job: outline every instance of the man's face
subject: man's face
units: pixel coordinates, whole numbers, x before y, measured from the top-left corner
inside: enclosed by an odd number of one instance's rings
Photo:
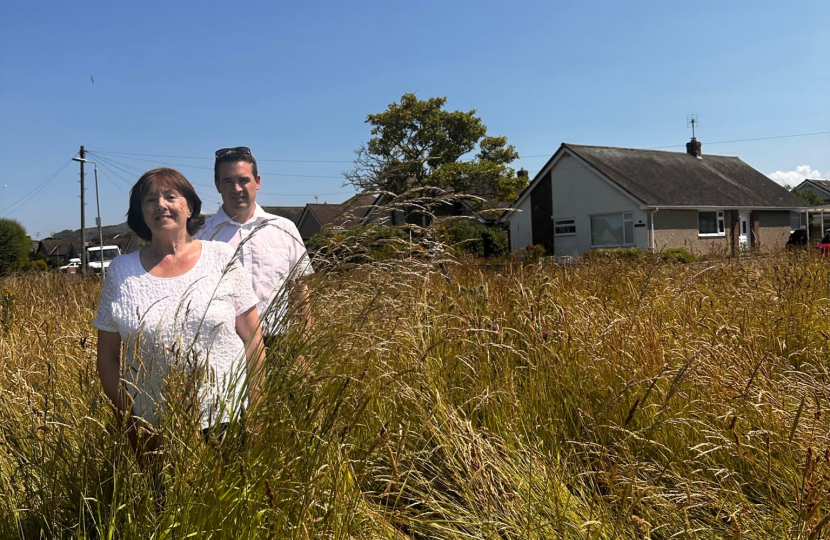
[[[255,209],[256,193],[260,186],[260,176],[253,177],[252,163],[241,161],[220,163],[218,171],[218,180],[215,185],[222,197],[224,210],[234,221],[243,222],[249,220],[252,216]]]

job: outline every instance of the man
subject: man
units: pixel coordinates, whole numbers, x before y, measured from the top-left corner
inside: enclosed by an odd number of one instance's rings
[[[306,250],[296,226],[288,219],[267,213],[255,202],[261,181],[255,159],[248,147],[221,148],[215,154],[214,176],[216,188],[222,197],[223,203],[218,212],[206,220],[205,226],[196,236],[201,239],[227,242],[236,249],[242,265],[251,271],[254,291],[259,299],[257,307],[262,323],[262,329],[266,344],[270,346],[273,337],[282,331],[289,298],[304,302],[307,296],[307,287],[301,283],[296,287],[298,278],[313,272]],[[307,325],[311,321],[303,304],[299,310]]]

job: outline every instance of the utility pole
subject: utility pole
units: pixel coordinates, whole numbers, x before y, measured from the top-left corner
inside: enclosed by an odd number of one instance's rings
[[[80,161],[80,200],[81,208],[80,212],[81,228],[81,273],[85,275],[87,271],[87,257],[85,235],[86,230],[85,225],[85,179],[84,175],[85,155],[85,150],[83,145],[81,145],[79,154],[82,161]]]
[[[106,276],[106,272],[104,266],[104,255],[102,233],[102,227],[100,209],[100,201],[98,185],[97,163],[87,160],[83,158],[73,157],[72,160],[77,161],[82,164],[89,163],[93,164],[94,168],[96,198],[97,218],[96,220],[98,232],[99,242],[100,269],[102,278]]]

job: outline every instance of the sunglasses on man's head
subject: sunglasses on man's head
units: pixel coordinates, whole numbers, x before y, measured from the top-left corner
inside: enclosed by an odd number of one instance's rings
[[[242,146],[238,147],[218,149],[215,153],[215,157],[218,158],[228,154],[234,153],[235,154],[252,155],[250,148]]]

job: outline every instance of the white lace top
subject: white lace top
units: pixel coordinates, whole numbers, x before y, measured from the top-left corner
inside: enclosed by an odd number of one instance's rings
[[[94,324],[100,330],[119,333],[128,350],[124,362],[124,378],[134,401],[133,412],[151,423],[157,423],[161,412],[190,402],[186,389],[198,389],[201,405],[201,421],[203,427],[227,421],[244,406],[245,360],[244,345],[235,328],[236,316],[255,306],[258,300],[252,289],[250,273],[234,259],[234,249],[223,242],[202,241],[200,258],[192,269],[180,276],[169,278],[154,277],[144,269],[136,252],[120,256],[113,260],[107,272]],[[167,392],[167,383],[182,388],[173,392]]]

